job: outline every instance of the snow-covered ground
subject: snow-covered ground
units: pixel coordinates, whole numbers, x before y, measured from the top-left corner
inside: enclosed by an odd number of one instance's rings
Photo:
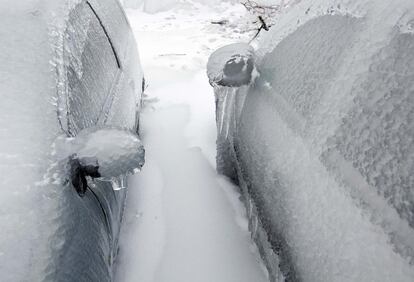
[[[219,46],[246,39],[249,35],[241,32],[238,23],[245,13],[243,6],[224,3],[210,7],[199,4],[188,3],[179,5],[170,11],[148,15],[138,10],[128,10],[128,15],[138,43],[148,86],[144,112],[141,117],[141,135],[146,148],[146,165],[141,173],[130,179],[129,194],[120,241],[120,251],[117,263],[116,282],[138,281],[193,282],[259,282],[268,280],[266,271],[250,236],[244,208],[236,188],[215,173],[215,145],[216,135],[214,95],[208,81],[205,68],[208,56]],[[231,23],[224,27],[210,22],[228,19]]]

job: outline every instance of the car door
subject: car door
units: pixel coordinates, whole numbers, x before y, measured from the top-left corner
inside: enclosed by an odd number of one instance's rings
[[[106,115],[102,117],[105,124],[125,127],[130,129],[137,130],[139,117],[141,96],[142,93],[143,75],[137,50],[136,41],[134,37],[125,13],[119,2],[112,0],[89,0],[88,2],[94,7],[101,20],[114,49],[119,59],[121,72],[117,83],[113,89],[112,95],[112,99],[108,105],[108,110]]]
[[[117,119],[116,114],[111,113],[121,96],[133,96],[132,90],[125,86],[125,76],[122,71],[120,58],[107,31],[107,26],[100,16],[98,6],[88,1],[82,1],[71,10],[64,38],[63,70],[60,74],[64,92],[59,94],[65,98],[59,100],[58,108],[60,112],[58,116],[62,129],[69,136],[74,137],[83,129],[106,124],[132,128],[135,124],[135,104],[133,117]],[[126,194],[126,190],[114,191],[113,182],[96,181],[88,180],[89,188],[83,197],[79,197],[73,189],[65,191],[64,203],[62,205],[67,210],[65,222],[71,223],[62,236],[66,238],[65,242],[61,248],[66,255],[58,257],[57,262],[61,269],[56,277],[66,277],[70,281],[111,281],[113,263],[117,252],[117,242]],[[78,269],[76,275],[71,272],[74,268]],[[130,32],[126,29],[119,31],[125,33]],[[117,1],[110,1],[115,5]],[[128,119],[129,123],[124,122]]]

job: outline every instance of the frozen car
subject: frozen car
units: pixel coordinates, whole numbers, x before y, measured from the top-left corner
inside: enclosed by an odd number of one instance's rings
[[[142,166],[144,152],[137,135],[143,77],[134,38],[124,13],[117,0],[25,0],[21,1],[0,1],[0,63],[1,100],[0,105],[0,181],[1,185],[0,208],[0,281],[111,281],[117,249],[117,244],[126,193],[124,180],[127,174],[135,172]]]
[[[208,66],[209,79],[215,90],[217,106],[218,150],[217,163],[218,171],[239,182],[250,216],[250,227],[269,270],[272,282],[282,278],[288,281],[414,281],[414,2],[409,1],[316,1],[302,0],[277,19],[277,26],[259,41],[257,50],[245,44],[230,45],[218,50],[211,56]]]

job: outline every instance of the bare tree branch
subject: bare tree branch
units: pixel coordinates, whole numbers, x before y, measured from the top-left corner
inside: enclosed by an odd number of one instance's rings
[[[251,0],[246,1],[241,3],[246,9],[250,13],[254,16],[258,18],[258,21],[252,23],[260,23],[260,26],[256,29],[257,31],[253,38],[252,38],[250,42],[257,38],[262,30],[269,31],[270,27],[273,25],[272,21],[281,10],[284,5],[284,0],[281,1],[279,5],[260,5],[256,2]]]

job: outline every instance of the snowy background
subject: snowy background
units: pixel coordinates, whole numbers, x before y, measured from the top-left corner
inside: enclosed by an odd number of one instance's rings
[[[246,12],[244,7],[227,2],[213,1],[149,1],[124,1],[125,6],[139,9],[127,9],[127,14],[136,37],[147,84],[144,101],[144,111],[141,116],[141,135],[146,148],[146,163],[141,173],[131,178],[127,208],[120,241],[120,251],[116,278],[118,282],[139,281],[148,282],[155,281],[178,282],[188,281],[223,282],[267,282],[267,273],[248,229],[248,223],[244,206],[240,200],[237,188],[215,172],[216,138],[215,108],[214,95],[206,74],[206,66],[209,55],[217,48],[230,43],[249,40],[254,32],[245,32],[246,24],[244,19]],[[230,22],[224,26],[210,23],[224,19]]]

